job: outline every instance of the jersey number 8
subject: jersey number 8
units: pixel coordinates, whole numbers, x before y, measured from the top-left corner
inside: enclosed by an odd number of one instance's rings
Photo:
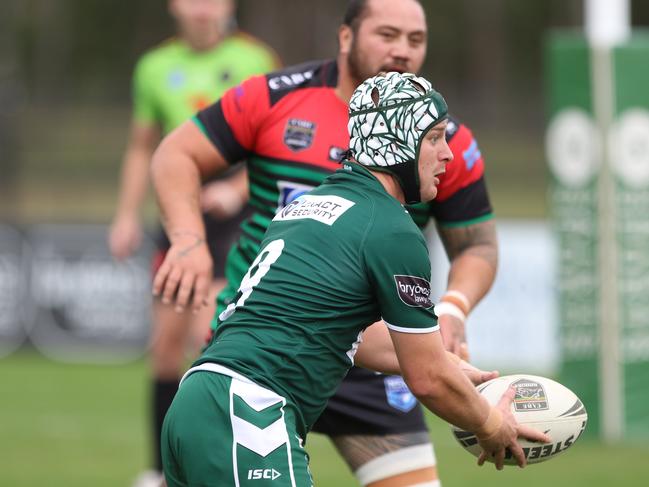
[[[243,305],[257,285],[270,269],[271,265],[277,261],[283,251],[284,245],[284,240],[280,239],[271,242],[261,251],[253,262],[242,280],[237,293],[230,304],[227,307],[219,316],[219,321],[222,322],[231,316],[237,308]]]

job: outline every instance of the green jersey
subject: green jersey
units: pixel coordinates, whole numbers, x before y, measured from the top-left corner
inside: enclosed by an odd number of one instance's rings
[[[299,408],[299,431],[304,435],[318,416],[350,367],[364,328],[382,318],[391,329],[409,333],[428,333],[438,329],[430,294],[430,262],[425,239],[404,207],[390,195],[368,170],[356,164],[346,163],[318,188],[294,200],[274,216],[261,246],[261,251],[242,280],[238,293],[222,314],[213,340],[196,364],[211,362],[222,365],[290,399]]]
[[[251,214],[241,226],[241,237],[229,253],[225,270],[228,285],[218,296],[214,327],[219,313],[231,302],[245,273],[258,253],[267,228],[274,216],[296,197],[316,187],[330,174],[340,168],[340,158],[349,144],[347,104],[337,96],[338,67],[335,61],[319,61],[287,68],[250,79],[233,89],[227,91],[219,101],[197,114],[194,120],[225,159],[232,164],[245,159],[248,170]],[[416,224],[423,227],[432,215],[438,225],[446,227],[468,225],[492,217],[491,209],[483,176],[484,166],[478,146],[469,129],[458,121],[450,120],[447,129],[447,139],[455,158],[453,163],[447,165],[446,173],[441,175],[436,199],[430,203],[407,207]]]
[[[238,84],[251,76],[269,71],[277,67],[277,58],[271,49],[249,35],[238,33],[226,38],[215,47],[204,51],[193,50],[185,41],[173,39],[145,54],[136,65],[133,81],[134,103],[134,119],[145,124],[158,124],[166,134],[199,111],[214,102],[228,89]]]

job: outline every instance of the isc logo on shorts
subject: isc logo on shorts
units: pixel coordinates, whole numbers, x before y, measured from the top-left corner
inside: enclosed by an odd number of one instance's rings
[[[274,469],[249,469],[247,478],[250,480],[254,480],[267,479],[274,480],[281,476],[282,474]]]

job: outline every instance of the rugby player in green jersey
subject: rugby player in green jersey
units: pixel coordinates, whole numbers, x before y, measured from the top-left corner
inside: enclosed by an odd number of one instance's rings
[[[337,59],[311,62],[252,78],[225,93],[221,99],[169,134],[156,152],[159,193],[168,211],[175,205],[196,209],[179,230],[158,277],[168,276],[182,283],[178,295],[162,295],[162,299],[182,307],[189,305],[199,310],[211,266],[203,231],[198,222],[197,190],[185,191],[188,178],[194,181],[224,170],[244,158],[247,162],[252,215],[243,222],[241,236],[227,258],[226,275],[229,283],[219,295],[217,317],[235,297],[240,283],[259,251],[265,232],[273,217],[294,198],[320,184],[327,175],[340,168],[340,155],[349,145],[347,105],[356,86],[381,71],[418,72],[426,54],[427,30],[424,10],[418,0],[349,0],[338,34],[339,49]],[[400,376],[378,374],[353,366],[312,429],[328,436],[364,487],[439,487],[436,459],[421,407]],[[436,309],[445,346],[454,353],[466,356],[464,321],[471,309],[481,300],[493,282],[497,265],[496,231],[484,178],[484,165],[478,146],[468,127],[449,116],[446,136],[455,160],[440,177],[439,195],[432,203],[407,206],[411,217],[421,228],[432,217],[450,260],[447,292]]]
[[[279,65],[272,50],[252,37],[233,28],[234,0],[170,0],[167,5],[178,26],[178,36],[148,52],[137,62],[133,82],[133,118],[128,145],[124,156],[119,201],[109,237],[110,251],[116,258],[125,259],[139,246],[142,234],[139,213],[147,191],[149,162],[161,135],[166,134],[220,97],[225,91],[251,76],[275,69]],[[154,302],[151,361],[153,371],[152,404],[154,452],[154,471],[143,474],[137,485],[159,484],[161,465],[159,442],[162,420],[175,394],[180,376],[185,366],[185,352],[193,333],[192,359],[202,345],[214,312],[213,306],[207,306],[201,314],[193,319],[189,313],[176,313],[172,307]],[[205,222],[209,234],[219,235],[210,240],[210,250],[215,263],[210,294],[214,296],[225,283],[223,276],[226,253],[238,235],[238,226],[244,215],[241,211],[247,197],[247,176],[240,166],[230,177],[204,185],[201,196]],[[161,230],[154,267],[161,262],[170,244]]]
[[[164,422],[162,444],[165,476],[169,486],[313,486],[303,440],[353,363],[381,371],[402,374],[412,392],[430,410],[458,427],[475,432],[483,451],[478,463],[491,459],[501,470],[507,447],[522,468],[526,462],[518,437],[547,442],[545,434],[517,423],[509,409],[515,391],[508,389],[496,408],[489,405],[445,351],[430,294],[430,265],[426,241],[402,204],[435,199],[439,177],[453,157],[445,138],[447,109],[445,101],[424,78],[393,72],[370,78],[355,90],[348,109],[351,159],[315,190],[297,198],[275,215],[254,261],[242,281],[236,296],[220,316],[220,324],[210,345],[187,373]],[[188,206],[167,208],[162,201],[168,225],[174,228],[191,223],[192,211]],[[170,273],[155,286],[169,297],[177,292],[179,280]],[[192,186],[191,179],[180,182],[183,191]]]

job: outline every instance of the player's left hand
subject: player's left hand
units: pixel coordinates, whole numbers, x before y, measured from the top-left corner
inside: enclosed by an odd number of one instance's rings
[[[458,365],[462,371],[471,381],[475,386],[496,378],[499,376],[499,372],[495,370],[491,371],[486,371],[479,369],[476,367],[463,360],[461,360]]]
[[[527,464],[526,456],[517,438],[523,438],[529,441],[543,443],[551,443],[551,438],[541,431],[529,426],[518,423],[512,413],[511,405],[516,393],[515,388],[510,386],[504,393],[495,407],[500,414],[500,424],[489,432],[480,434],[476,431],[476,436],[480,445],[483,449],[478,459],[478,465],[482,466],[488,458],[492,458],[497,470],[503,470],[506,449],[509,449],[518,466],[522,468]]]
[[[162,264],[156,273],[153,283],[153,295],[160,297],[163,304],[174,304],[175,311],[181,313],[189,306],[195,314],[206,304],[211,280],[213,262],[207,245],[204,239],[197,234],[186,232],[180,232],[170,235],[171,245]]]
[[[469,352],[466,338],[465,325],[462,320],[454,316],[445,313],[438,318],[442,338],[446,349],[460,357],[462,360],[469,361]]]

